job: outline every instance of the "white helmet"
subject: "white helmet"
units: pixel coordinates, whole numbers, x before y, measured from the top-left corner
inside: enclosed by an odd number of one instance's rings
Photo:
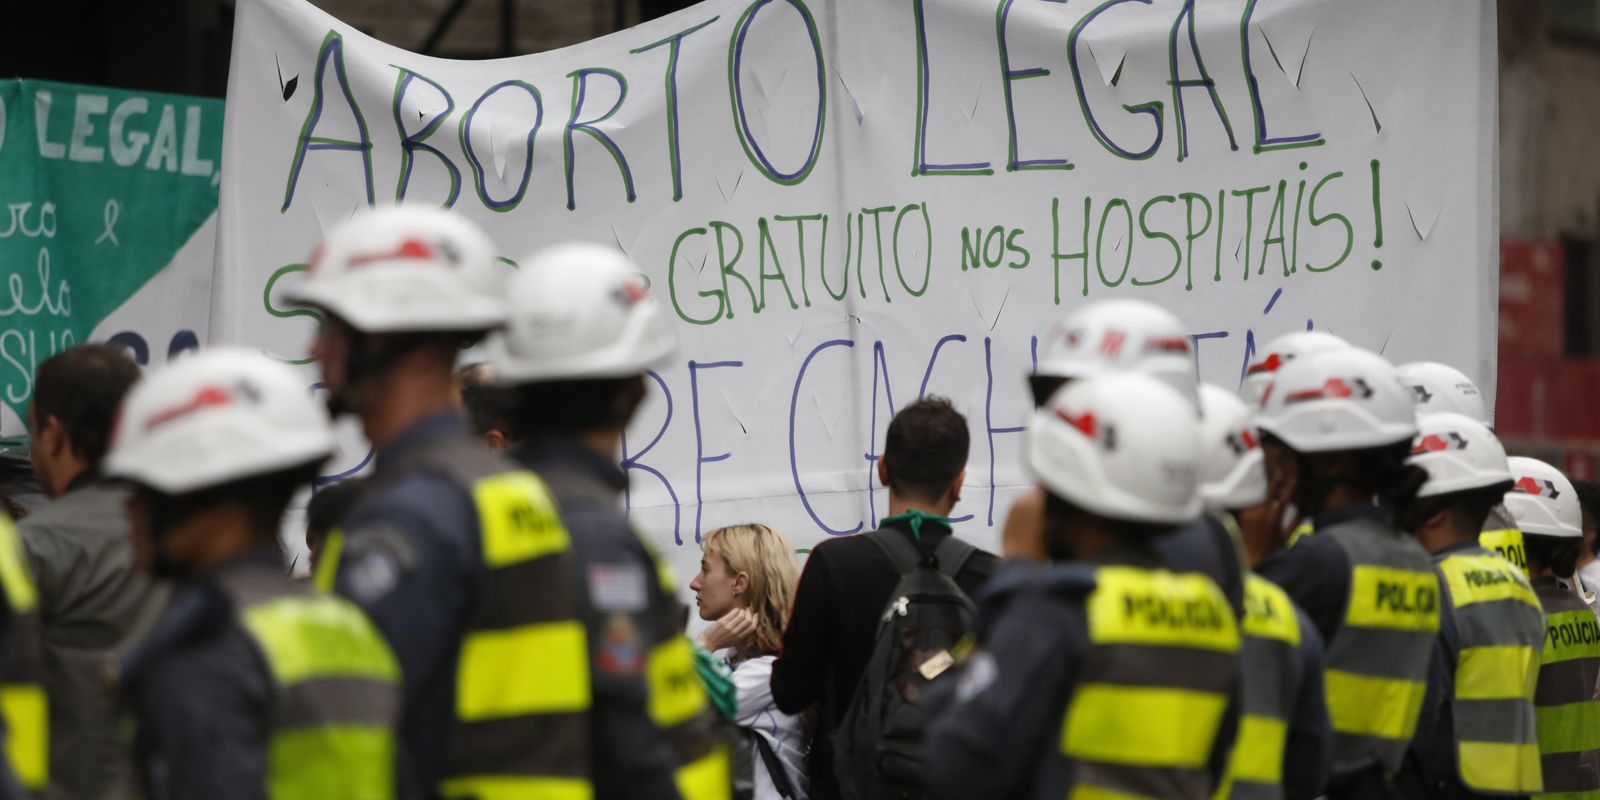
[[[1211,384],[1200,384],[1199,391],[1201,413],[1200,430],[1200,496],[1207,506],[1218,511],[1253,507],[1266,501],[1267,481],[1263,457],[1249,407],[1232,392]]]
[[[1028,431],[1027,459],[1034,476],[1048,491],[1088,511],[1111,519],[1158,524],[1179,524],[1194,518],[1202,510],[1198,491],[1200,448],[1198,421],[1189,402],[1173,388],[1152,376],[1131,372],[1110,372],[1091,376],[1064,386],[1035,414]]]
[[[1535,459],[1523,457],[1510,457],[1509,464],[1514,484],[1504,497],[1504,504],[1524,534],[1569,538],[1582,538],[1582,512],[1575,488],[1564,474],[1548,464]]]
[[[525,260],[507,287],[509,314],[506,330],[489,341],[491,356],[502,384],[622,377],[640,374],[669,357],[676,348],[675,336],[659,303],[647,293],[637,267],[618,249],[597,244],[569,243],[550,247]]]
[[[1151,375],[1170,385],[1191,402],[1191,409],[1198,404],[1196,371],[1191,337],[1177,316],[1161,307],[1145,301],[1130,299],[1112,299],[1093,303],[1070,314],[1051,329],[1043,343],[1035,375],[1044,378],[1079,378],[1103,370],[1133,370]]]
[[[1347,348],[1298,357],[1276,371],[1262,401],[1256,425],[1264,432],[1272,434],[1298,453],[1317,453],[1378,448],[1410,441],[1416,434],[1416,420],[1408,390],[1402,385],[1393,366],[1379,355],[1356,347]]]
[[[122,405],[106,464],[108,475],[128,480],[166,494],[184,494],[244,479],[322,462],[335,450],[335,439],[328,413],[293,369],[251,349],[218,346],[149,372],[130,390]]]
[[[331,230],[311,260],[305,280],[285,292],[290,302],[326,310],[363,333],[422,332],[480,332],[503,325],[506,312],[499,297],[502,281],[497,274],[496,249],[489,238],[479,227],[459,215],[433,207],[403,205],[364,209]]]
[[[1420,415],[1409,462],[1426,470],[1430,476],[1419,492],[1418,497],[1428,497],[1503,486],[1512,481],[1504,448],[1493,432],[1480,422],[1461,414],[1442,412]]]
[[[1350,344],[1343,339],[1325,331],[1307,330],[1285,333],[1269,341],[1264,348],[1256,353],[1256,360],[1249,365],[1240,391],[1250,406],[1258,408],[1267,387],[1278,369],[1297,358],[1317,353],[1349,348]]]
[[[1414,362],[1397,367],[1403,382],[1411,391],[1418,415],[1439,412],[1451,412],[1469,417],[1485,425],[1489,424],[1482,397],[1475,383],[1463,373],[1452,367],[1438,362]]]

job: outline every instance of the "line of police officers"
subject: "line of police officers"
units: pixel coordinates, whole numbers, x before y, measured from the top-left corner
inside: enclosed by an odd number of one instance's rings
[[[287,367],[244,349],[216,348],[147,375],[127,397],[106,468],[136,489],[129,511],[142,564],[186,587],[121,671],[137,724],[137,754],[152,798],[453,798],[728,797],[730,769],[676,611],[670,574],[626,524],[615,450],[645,391],[644,374],[674,350],[668,325],[625,256],[601,247],[558,246],[529,259],[507,281],[481,231],[447,212],[394,206],[362,212],[328,234],[293,298],[323,318],[315,347],[332,411],[357,415],[376,452],[372,486],[324,548],[314,587],[287,578],[275,543],[283,508],[336,448],[328,414]],[[1460,796],[1600,797],[1600,624],[1567,583],[1582,519],[1569,481],[1543,463],[1510,459],[1480,419],[1415,413],[1412,396],[1441,404],[1464,396],[1464,378],[1421,375],[1415,392],[1384,359],[1324,335],[1299,334],[1272,344],[1250,377],[1259,413],[1222,389],[1195,386],[1189,340],[1177,319],[1153,306],[1123,301],[1088,306],[1054,329],[1034,377],[1040,409],[1029,427],[1027,461],[1041,488],[1015,510],[1006,530],[1048,563],[1017,562],[983,594],[976,646],[928,697],[928,791],[940,797],[1205,798]],[[478,447],[453,409],[451,372],[461,344],[485,337],[517,410],[510,459]],[[13,771],[30,786],[43,782],[45,699],[28,653],[9,651],[1,694]],[[12,529],[0,525],[0,578],[12,633],[31,624],[32,592]]]
[[[1195,387],[1186,333],[1170,313],[1129,301],[1107,301],[1069,316],[1047,339],[1036,377],[1063,383],[1031,423],[1026,455],[1043,495],[1020,504],[1006,526],[1011,551],[1043,555],[1049,566],[1011,569],[981,599],[979,644],[939,709],[927,744],[929,785],[940,798],[984,795],[1092,798],[1237,797],[1600,797],[1600,622],[1571,581],[1583,520],[1571,482],[1547,464],[1504,455],[1470,380],[1442,364],[1394,366],[1327,333],[1296,333],[1272,342],[1244,386],[1258,411],[1217,387]],[[1233,533],[1252,572],[1242,578],[1243,613],[1228,614],[1234,577],[1175,554],[1219,524]]]

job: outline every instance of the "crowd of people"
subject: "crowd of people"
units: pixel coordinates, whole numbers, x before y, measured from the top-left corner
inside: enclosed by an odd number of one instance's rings
[[[511,798],[870,799],[1046,797],[1085,800],[1542,797],[1600,799],[1600,561],[1595,560],[1600,491],[1534,459],[1506,456],[1470,379],[1444,364],[1395,365],[1324,332],[1292,332],[1260,351],[1240,392],[1197,383],[1189,333],[1173,314],[1147,303],[1113,299],[1075,309],[1041,342],[1024,456],[1035,487],[1011,508],[997,555],[957,537],[950,515],[962,497],[970,438],[967,421],[947,400],[928,396],[897,410],[876,467],[890,504],[876,531],[824,541],[800,564],[786,534],[758,521],[708,532],[690,589],[703,626],[692,639],[675,578],[622,511],[621,436],[646,394],[646,373],[674,355],[670,323],[622,252],[595,245],[554,245],[502,275],[489,237],[448,211],[398,206],[364,210],[328,233],[292,298],[322,319],[314,347],[326,396],[310,396],[292,368],[247,349],[217,346],[144,374],[114,345],[78,345],[38,366],[29,415],[31,465],[49,502],[0,527],[0,705],[7,732],[0,798]],[[283,513],[336,449],[332,419],[355,416],[376,452],[371,475],[315,487],[305,525],[311,577],[283,557]],[[463,345],[481,341],[490,360],[456,370]]]

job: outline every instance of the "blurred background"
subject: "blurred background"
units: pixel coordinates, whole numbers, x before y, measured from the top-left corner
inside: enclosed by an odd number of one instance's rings
[[[1500,355],[1496,423],[1510,449],[1563,466],[1573,478],[1594,480],[1600,473],[1600,166],[1600,0],[1503,0],[1499,6],[1500,70]],[[30,5],[0,31],[0,76],[16,76],[221,97],[226,92],[233,0],[52,0]],[[423,53],[452,58],[489,58],[549,50],[596,37],[691,5],[687,0],[313,0],[323,9],[385,42]]]

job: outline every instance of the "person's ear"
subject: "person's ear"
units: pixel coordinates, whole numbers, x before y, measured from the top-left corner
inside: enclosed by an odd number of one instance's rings
[[[1443,528],[1447,526],[1449,519],[1449,511],[1446,509],[1440,509],[1425,519],[1422,524],[1421,528],[1418,532],[1425,530],[1433,530]]]
[[[490,429],[483,437],[485,442],[491,451],[504,451],[509,445],[509,441],[507,435],[499,429]]]
[[[742,597],[748,592],[750,584],[750,577],[747,572],[741,571],[733,576],[732,590],[735,597]]]
[[[878,457],[876,468],[877,476],[881,485],[885,487],[889,487],[889,479],[888,462],[885,454]]]
[[[965,467],[955,477],[950,485],[949,492],[952,507],[960,502],[966,474]]]
[[[45,418],[36,434],[42,437],[42,442],[45,446],[45,452],[54,458],[60,458],[70,449],[70,445],[64,424],[58,416],[50,415]]]

